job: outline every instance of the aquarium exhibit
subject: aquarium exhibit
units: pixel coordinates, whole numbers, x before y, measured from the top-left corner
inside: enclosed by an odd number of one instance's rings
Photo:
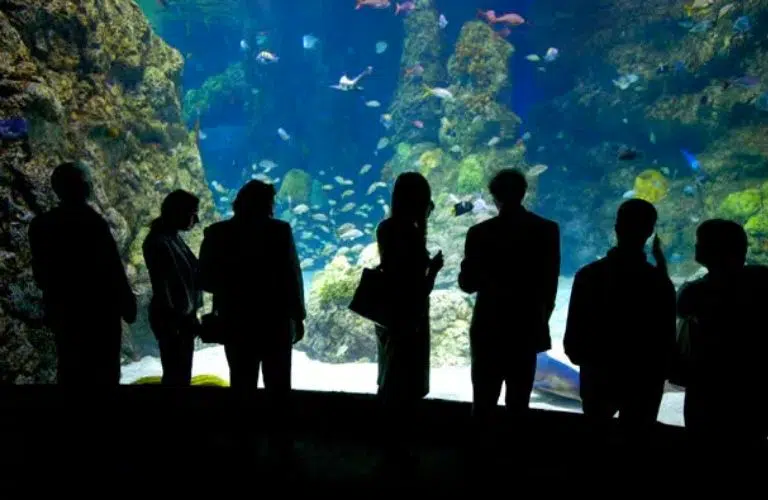
[[[749,262],[768,264],[768,0],[411,0],[4,0],[0,5],[0,187],[2,195],[0,255],[0,382],[18,384],[55,382],[55,345],[42,320],[41,295],[31,274],[27,227],[33,215],[57,203],[48,183],[53,166],[74,159],[89,165],[95,188],[93,204],[109,223],[139,302],[139,320],[123,329],[122,384],[157,382],[162,366],[146,312],[151,290],[141,246],[166,194],[181,187],[201,197],[200,224],[184,238],[197,253],[205,226],[232,216],[232,202],[239,188],[253,178],[273,184],[277,192],[275,216],[291,224],[301,262],[308,313],[305,338],[294,346],[292,387],[308,391],[376,392],[376,340],[373,324],[347,309],[364,268],[377,265],[376,227],[389,213],[394,179],[403,172],[418,171],[430,181],[436,207],[428,223],[428,249],[446,256],[431,299],[431,398],[472,401],[468,334],[474,298],[458,289],[457,279],[468,228],[497,214],[486,185],[495,172],[511,166],[525,173],[530,187],[524,206],[560,224],[562,259],[557,305],[550,321],[553,349],[539,355],[532,407],[579,412],[578,371],[563,353],[562,342],[573,275],[582,266],[603,256],[614,243],[615,210],[625,199],[638,198],[654,203],[659,215],[657,230],[676,286],[702,274],[693,257],[696,226],[712,216],[739,221],[749,234]],[[193,369],[197,382],[226,384],[229,376],[223,346],[197,343]],[[669,387],[658,420],[681,426],[683,393]],[[472,208],[457,216],[453,206],[463,202]]]

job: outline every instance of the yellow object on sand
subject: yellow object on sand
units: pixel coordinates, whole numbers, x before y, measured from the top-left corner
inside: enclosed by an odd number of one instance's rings
[[[204,374],[203,375],[192,376],[191,386],[229,387],[229,383],[216,375]],[[131,383],[133,385],[159,385],[161,382],[161,376],[144,376]]]

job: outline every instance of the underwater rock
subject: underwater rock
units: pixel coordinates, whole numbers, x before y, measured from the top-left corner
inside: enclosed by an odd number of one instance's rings
[[[401,60],[401,72],[400,81],[389,111],[393,118],[392,143],[417,142],[433,139],[431,132],[439,122],[441,105],[438,99],[425,99],[424,94],[424,86],[432,87],[441,84],[445,77],[445,69],[441,60],[441,36],[438,23],[439,15],[435,5],[435,0],[417,0],[415,9],[406,16],[404,22],[405,36]],[[418,120],[424,124],[423,128],[414,127],[413,122]]]
[[[735,220],[741,223],[743,223],[751,216],[757,213],[761,208],[763,204],[762,196],[759,189],[746,189],[748,190],[729,194],[721,204],[718,211],[722,217]]]
[[[186,92],[184,99],[184,121],[190,125],[199,116],[204,126],[207,114],[214,109],[222,109],[234,99],[242,101],[256,97],[246,80],[245,71],[242,63],[236,63],[228,67],[223,73],[208,78],[199,89],[192,89]]]
[[[152,33],[142,12],[132,0],[97,1],[93,0],[32,0],[0,4],[0,83],[4,99],[0,100],[0,118],[23,117],[29,126],[28,138],[4,143],[0,155],[0,199],[13,200],[14,209],[0,211],[0,225],[8,236],[0,244],[0,254],[10,256],[0,259],[2,327],[0,337],[0,383],[51,383],[55,376],[55,354],[52,336],[41,324],[42,311],[38,293],[30,271],[30,256],[26,232],[30,218],[57,203],[49,187],[51,170],[64,160],[81,160],[90,167],[94,185],[93,207],[106,218],[116,239],[133,286],[144,304],[150,287],[140,250],[142,231],[159,212],[161,201],[172,189],[184,188],[201,197],[200,217],[204,225],[216,220],[195,140],[182,123],[178,83],[183,63],[181,55]],[[146,307],[140,308],[137,323],[125,329],[124,358],[135,359],[153,350],[139,338],[153,340],[146,323]],[[192,249],[197,251],[203,232],[198,228],[186,236]]]

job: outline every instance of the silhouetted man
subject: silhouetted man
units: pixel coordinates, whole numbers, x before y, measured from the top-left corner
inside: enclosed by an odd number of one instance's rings
[[[615,228],[617,244],[605,257],[584,267],[577,272],[574,280],[564,341],[565,352],[571,361],[580,367],[580,390],[584,413],[599,425],[604,425],[618,412],[621,423],[637,438],[636,432],[649,430],[657,418],[666,379],[675,348],[676,330],[674,287],[666,273],[665,261],[658,238],[654,239],[654,257],[661,266],[655,267],[647,261],[644,249],[646,241],[652,236],[657,219],[657,212],[653,205],[643,200],[634,199],[625,202],[619,207]]]
[[[233,205],[234,218],[216,223],[206,229],[200,253],[200,271],[203,290],[213,292],[213,306],[228,328],[224,344],[230,371],[230,385],[248,399],[255,395],[259,378],[259,368],[263,369],[265,390],[273,406],[272,416],[283,421],[282,413],[286,411],[291,388],[291,367],[292,345],[303,337],[306,313],[303,292],[303,280],[290,224],[273,218],[275,190],[272,185],[255,180],[247,183],[239,192]]]
[[[559,225],[527,211],[522,205],[527,188],[525,176],[516,170],[504,169],[490,181],[489,189],[499,210],[498,216],[470,228],[465,245],[465,254],[459,277],[459,286],[467,293],[478,292],[470,332],[474,414],[482,419],[496,408],[503,381],[506,384],[506,407],[511,416],[527,410],[535,375],[537,353],[548,350],[551,346],[548,322],[554,308],[560,268]]]
[[[719,440],[718,445],[729,443],[736,446],[764,442],[768,433],[768,407],[764,392],[768,378],[765,360],[768,344],[765,310],[768,303],[768,266],[745,265],[748,247],[747,235],[740,225],[731,221],[715,219],[702,223],[697,230],[696,260],[708,269],[707,275],[682,287],[678,297],[678,316],[692,322],[689,330],[688,349],[690,353],[684,378],[686,384],[685,411],[685,426],[694,438],[707,440],[707,448],[711,449],[712,441]]]
[[[80,386],[101,385],[118,385],[120,380],[121,318],[131,324],[136,318],[136,300],[128,281],[117,246],[107,223],[88,203],[91,187],[87,172],[73,163],[65,163],[55,169],[51,177],[52,188],[60,201],[59,205],[47,213],[38,216],[30,223],[29,234],[34,276],[43,293],[47,324],[54,332],[57,347],[59,384]]]

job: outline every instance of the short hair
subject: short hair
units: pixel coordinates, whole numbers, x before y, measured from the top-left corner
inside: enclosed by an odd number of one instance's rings
[[[748,252],[748,237],[746,232],[740,224],[734,221],[722,219],[709,219],[698,226],[696,234],[698,244],[707,254],[723,258],[736,258],[745,260]]]
[[[77,202],[87,200],[91,193],[91,181],[89,173],[83,165],[75,162],[65,162],[56,167],[51,176],[51,186],[55,194],[62,201],[73,201]]]
[[[517,205],[521,205],[528,188],[528,183],[526,177],[521,171],[511,168],[505,168],[494,175],[489,184],[489,190],[492,196],[498,201],[504,204]]]
[[[170,220],[180,217],[185,217],[198,209],[200,200],[197,196],[187,191],[181,189],[177,189],[168,194],[163,201],[161,207],[161,216]]]
[[[273,185],[257,180],[251,180],[240,189],[233,203],[233,212],[237,215],[271,215],[275,197],[276,191]]]
[[[620,239],[633,238],[641,239],[644,241],[652,234],[658,219],[658,214],[654,205],[647,201],[642,199],[631,199],[622,203],[617,212],[616,225],[617,235]]]

